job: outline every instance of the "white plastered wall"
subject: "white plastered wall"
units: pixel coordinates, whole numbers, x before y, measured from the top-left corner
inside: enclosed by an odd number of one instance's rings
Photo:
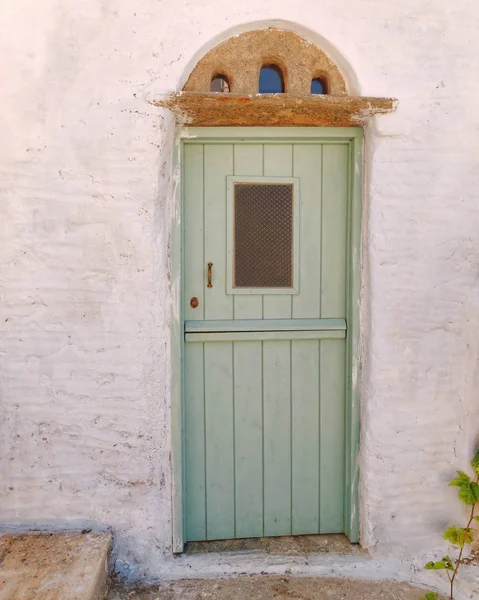
[[[110,527],[115,535],[114,558],[117,569],[134,577],[158,575],[172,551],[169,361],[170,286],[168,241],[173,205],[172,147],[175,127],[169,114],[146,103],[147,94],[180,89],[195,61],[214,44],[232,34],[266,25],[288,26],[324,47],[344,70],[354,93],[399,98],[397,112],[376,118],[367,129],[363,251],[363,351],[361,481],[362,544],[379,556],[419,555],[441,547],[441,530],[453,517],[461,517],[453,491],[445,486],[454,469],[465,465],[475,444],[479,422],[477,364],[478,355],[479,189],[477,96],[479,92],[479,7],[474,1],[376,0],[221,1],[93,0],[17,0],[2,7],[0,49],[1,88],[0,203],[0,413],[0,522],[7,528]]]

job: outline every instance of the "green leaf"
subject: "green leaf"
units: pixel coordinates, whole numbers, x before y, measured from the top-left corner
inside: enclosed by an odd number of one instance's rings
[[[468,505],[474,505],[479,499],[479,485],[474,482],[463,482],[460,486],[458,493],[459,499],[464,503]]]
[[[445,570],[446,568],[445,562],[443,561],[436,561],[438,562],[433,562],[431,567],[429,567],[429,569],[434,570]]]
[[[437,562],[432,561],[428,562],[425,566],[426,571],[427,570],[443,570],[447,569],[450,570],[454,570],[454,568],[451,560],[449,557],[445,557],[440,561],[435,561]]]
[[[444,532],[443,539],[450,542],[450,543],[455,544],[457,543],[457,529],[455,526],[451,526]]]
[[[479,521],[479,516],[474,516],[474,520]]]
[[[479,448],[478,448],[474,457],[472,461],[471,460],[471,465],[476,468],[477,467],[479,467]]]
[[[460,487],[464,484],[466,483],[470,483],[471,479],[470,478],[467,474],[462,471],[457,471],[459,477],[454,478],[448,485],[451,486],[455,486]]]
[[[457,529],[454,525],[445,531],[443,538],[451,543],[451,544],[456,545],[462,548],[466,544],[470,544],[473,540],[472,533],[470,529],[461,528]],[[432,566],[428,568],[433,568]]]
[[[438,600],[440,594],[432,592],[428,592],[424,597],[419,600]]]
[[[466,485],[462,485],[458,492],[458,496],[461,501],[467,505],[471,505],[475,504],[476,500],[475,494],[471,488],[470,484]]]

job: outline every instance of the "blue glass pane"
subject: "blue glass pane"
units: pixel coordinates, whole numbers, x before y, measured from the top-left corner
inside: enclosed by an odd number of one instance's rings
[[[261,68],[259,80],[259,93],[284,93],[284,85],[283,81],[282,74],[279,68],[272,66],[266,66]]]
[[[317,79],[313,79],[311,83],[311,93],[314,94],[325,94],[325,87],[322,80],[318,78]]]

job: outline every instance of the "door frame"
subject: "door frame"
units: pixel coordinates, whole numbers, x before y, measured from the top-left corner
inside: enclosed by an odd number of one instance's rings
[[[363,128],[297,127],[185,127],[177,130],[173,163],[173,202],[170,225],[171,309],[170,317],[171,403],[171,440],[173,553],[182,553],[184,544],[184,450],[183,371],[184,341],[183,288],[184,284],[183,229],[183,202],[184,166],[183,153],[184,143],[192,139],[198,142],[232,143],[247,140],[269,140],[273,143],[294,141],[311,142],[349,143],[349,174],[347,236],[347,340],[345,438],[346,442],[345,465],[345,532],[351,543],[359,542],[359,469],[357,459],[360,435],[360,384],[361,362],[360,324],[361,271],[361,242],[363,167]]]

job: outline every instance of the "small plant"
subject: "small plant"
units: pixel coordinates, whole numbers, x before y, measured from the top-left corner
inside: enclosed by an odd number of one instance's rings
[[[463,554],[465,545],[471,544],[473,540],[473,530],[471,526],[474,521],[479,521],[479,516],[474,515],[479,501],[479,448],[474,458],[471,462],[475,474],[473,479],[463,472],[458,470],[458,477],[454,478],[449,484],[449,486],[459,487],[458,494],[459,499],[465,504],[471,507],[468,521],[466,527],[462,528],[450,527],[444,532],[444,539],[448,541],[453,545],[459,548],[458,558],[454,559],[448,556],[444,557],[439,561],[430,561],[425,565],[425,569],[430,570],[445,570],[450,583],[450,591],[449,600],[454,600],[454,587],[459,568],[464,561]],[[420,600],[438,600],[439,594],[433,592],[429,592]]]

